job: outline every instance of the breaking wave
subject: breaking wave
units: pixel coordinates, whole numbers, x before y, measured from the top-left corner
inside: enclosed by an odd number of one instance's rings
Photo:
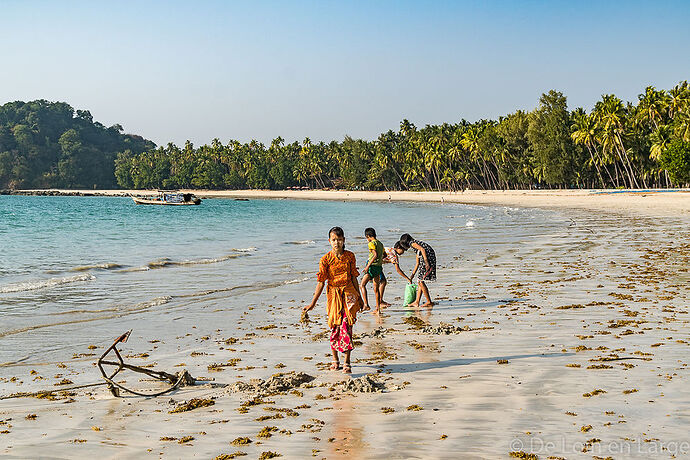
[[[315,241],[311,240],[304,240],[302,241],[288,241],[283,243],[283,244],[292,245],[300,245],[315,244]]]
[[[234,248],[232,249],[233,251],[242,253],[253,252],[257,251],[257,248],[255,247],[249,247],[247,248]]]
[[[106,270],[122,268],[122,265],[115,263],[103,263],[101,264],[87,265],[74,267],[69,271],[74,271],[78,272],[87,271],[94,269],[101,269]]]
[[[159,269],[167,267],[195,265],[212,264],[217,263],[244,256],[246,254],[231,254],[216,258],[211,258],[177,261],[165,258],[150,262],[143,266],[124,269],[119,271],[126,272],[130,272],[145,271],[153,269]]]
[[[286,285],[292,284],[295,284],[307,281],[311,278],[309,277],[303,277],[305,278],[301,278],[285,281],[282,283]]]
[[[69,277],[45,279],[46,280],[37,280],[15,283],[9,284],[4,286],[0,286],[0,293],[13,293],[43,289],[76,282],[83,282],[95,279],[95,276],[90,274],[83,274]]]

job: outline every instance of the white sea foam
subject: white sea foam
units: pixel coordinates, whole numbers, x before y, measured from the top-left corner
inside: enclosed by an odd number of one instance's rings
[[[466,222],[465,227],[473,227],[475,226],[475,222],[472,220],[470,220]]]
[[[257,248],[255,247],[250,247],[246,248],[233,248],[232,250],[236,252],[246,253],[247,252],[253,252],[257,251]]]
[[[176,261],[171,261],[167,260],[163,261],[161,266],[172,265],[187,265],[210,264],[217,263],[232,259],[239,257],[240,256],[236,254],[228,255],[216,258],[194,259],[190,260]],[[152,268],[158,268],[158,266],[151,266],[151,264],[148,265]],[[153,262],[154,265],[157,263]]]
[[[305,278],[300,278],[286,281],[282,284],[288,285],[291,284],[295,284],[299,283],[304,282],[310,279],[310,277],[303,277]]]
[[[48,288],[71,283],[89,281],[95,279],[95,276],[90,274],[83,274],[69,277],[45,279],[46,280],[35,280],[9,284],[4,286],[0,286],[0,293],[14,293]]]
[[[285,244],[296,245],[300,245],[315,244],[315,241],[311,240],[304,240],[302,241],[288,241],[283,243]]]
[[[243,255],[241,254],[231,254],[216,258],[196,259],[176,261],[166,258],[161,259],[147,263],[145,266],[136,267],[119,270],[122,272],[130,272],[147,271],[153,269],[158,269],[166,267],[177,266],[212,264],[222,262],[240,257]]]

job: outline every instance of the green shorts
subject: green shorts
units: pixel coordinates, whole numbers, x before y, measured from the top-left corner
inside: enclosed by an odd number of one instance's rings
[[[371,265],[367,271],[367,273],[372,279],[377,277],[378,276],[382,275],[383,271],[381,265]]]

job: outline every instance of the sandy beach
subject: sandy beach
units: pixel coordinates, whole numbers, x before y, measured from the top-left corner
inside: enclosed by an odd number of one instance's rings
[[[196,378],[212,379],[157,398],[115,397],[103,386],[51,393],[50,397],[21,397],[0,400],[0,453],[7,458],[245,458],[447,458],[680,458],[690,455],[688,365],[690,284],[690,191],[603,193],[587,191],[464,192],[449,193],[310,191],[193,191],[202,198],[286,199],[445,202],[488,206],[554,208],[569,222],[559,233],[506,248],[490,248],[474,258],[445,253],[438,272],[445,274],[432,292],[438,304],[425,310],[400,308],[400,292],[390,291],[391,306],[379,317],[362,313],[354,329],[357,339],[352,376],[327,370],[329,358],[323,298],[307,324],[299,322],[300,307],[311,298],[313,283],[286,285],[278,298],[265,298],[245,308],[236,324],[223,324],[211,309],[183,314],[174,335],[162,331],[154,337],[133,336],[120,348],[130,363],[173,372],[186,368]],[[35,387],[56,388],[100,381],[94,362],[109,340],[76,346],[71,361],[34,367],[17,364],[0,367],[1,397]],[[151,391],[165,387],[131,372],[123,378],[127,385]],[[142,194],[138,191],[97,191],[102,195]],[[183,405],[197,398],[201,406],[187,411]]]
[[[186,189],[180,191],[193,193],[201,198],[294,199],[305,200],[376,201],[443,202],[473,205],[581,209],[644,216],[690,216],[690,189],[656,190],[491,190],[467,190],[463,192],[362,191],[338,190],[282,190],[278,191],[264,190],[202,190]],[[26,190],[27,193],[52,193],[68,195],[122,196],[143,195],[155,195],[157,191],[135,190],[78,190],[50,189],[48,190]]]

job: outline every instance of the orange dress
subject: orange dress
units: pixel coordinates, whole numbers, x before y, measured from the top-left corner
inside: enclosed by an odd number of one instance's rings
[[[345,317],[349,325],[353,325],[356,320],[356,313],[360,310],[359,293],[353,285],[353,281],[359,276],[356,266],[355,254],[347,250],[338,258],[331,250],[320,259],[317,280],[321,282],[327,282],[327,308],[329,329],[340,325]]]

